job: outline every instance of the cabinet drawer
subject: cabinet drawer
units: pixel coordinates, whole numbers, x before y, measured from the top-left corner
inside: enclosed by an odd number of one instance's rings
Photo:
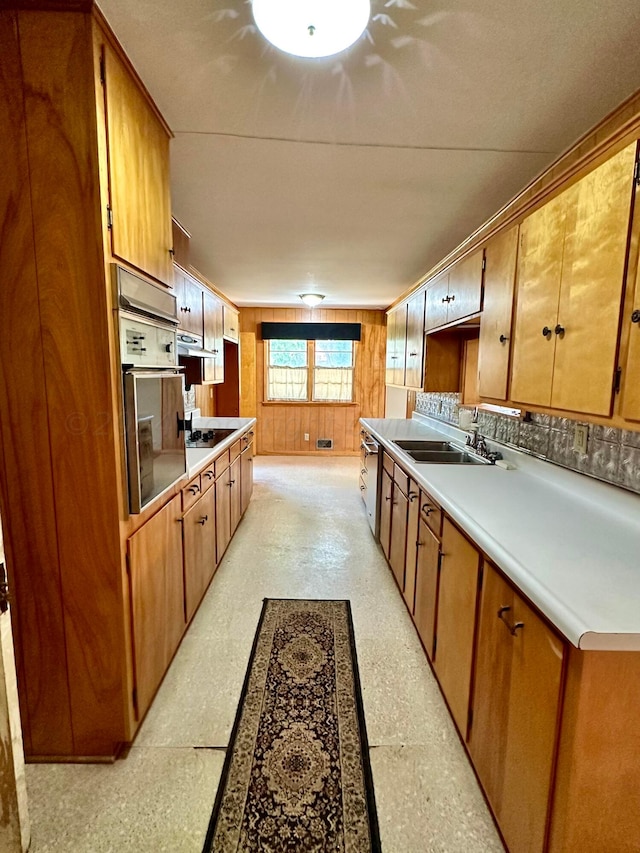
[[[241,444],[241,450],[244,451],[253,441],[254,434],[253,430],[252,430],[242,435],[240,440]]]
[[[215,459],[214,464],[215,476],[216,480],[229,466],[230,462],[230,458],[229,449]]]
[[[394,462],[392,458],[388,454],[383,452],[383,466],[384,470],[388,473],[391,478],[393,478],[394,470]]]
[[[436,536],[440,537],[441,533],[442,516],[442,512],[440,508],[427,492],[421,491],[420,498],[420,512],[421,516],[429,528]]]
[[[229,453],[229,457],[230,463],[234,461],[240,454],[241,450],[241,440],[239,439],[230,446]]]
[[[395,483],[401,490],[405,496],[408,496],[409,490],[409,478],[402,468],[401,468],[396,464],[394,465],[393,478]]]
[[[202,493],[206,492],[215,482],[215,464],[212,462],[205,470],[201,472],[200,476],[201,480],[201,489]]]
[[[193,478],[189,482],[182,490],[182,510],[185,511],[194,504],[201,494],[201,486],[200,473]]]

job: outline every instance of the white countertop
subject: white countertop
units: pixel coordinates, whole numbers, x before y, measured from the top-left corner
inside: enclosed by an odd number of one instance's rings
[[[424,488],[569,641],[581,649],[620,650],[640,650],[640,497],[487,440],[488,447],[502,451],[504,458],[518,467],[514,471],[495,466],[418,463],[391,442],[404,438],[442,439],[444,435],[463,442],[466,433],[422,415],[413,420],[361,419],[361,423]]]
[[[193,426],[202,430],[215,429],[235,429],[233,433],[212,448],[187,448],[186,452],[187,470],[187,476],[190,478],[229,447],[245,432],[256,423],[256,418],[241,418],[219,417],[210,418],[193,416]]]

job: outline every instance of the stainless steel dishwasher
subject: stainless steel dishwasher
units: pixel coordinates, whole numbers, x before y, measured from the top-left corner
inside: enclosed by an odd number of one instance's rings
[[[379,445],[371,435],[364,430],[361,430],[361,454],[360,487],[361,493],[366,509],[368,521],[375,539],[379,540],[379,510],[377,504],[377,497],[379,489],[380,469],[380,460]]]

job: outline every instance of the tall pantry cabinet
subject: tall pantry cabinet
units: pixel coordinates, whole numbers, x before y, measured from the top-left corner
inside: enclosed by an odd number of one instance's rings
[[[0,314],[5,320],[0,341],[0,434],[4,475],[0,480],[0,500],[10,581],[25,752],[30,759],[110,759],[135,732],[129,598],[124,533],[131,533],[126,504],[119,365],[111,275],[112,261],[125,262],[168,286],[171,282],[168,158],[169,131],[92,2],[53,3],[57,11],[31,11],[28,3],[5,4],[0,14],[0,126],[2,130],[3,179],[0,183]]]

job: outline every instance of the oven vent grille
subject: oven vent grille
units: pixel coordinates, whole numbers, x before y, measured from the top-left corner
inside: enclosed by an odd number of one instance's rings
[[[333,440],[328,438],[320,438],[316,440],[316,449],[333,449]]]

